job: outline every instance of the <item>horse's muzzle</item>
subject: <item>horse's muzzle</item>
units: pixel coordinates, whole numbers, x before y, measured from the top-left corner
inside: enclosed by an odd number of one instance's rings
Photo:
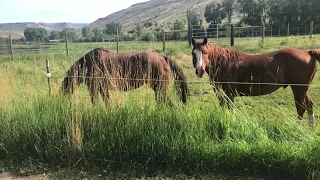
[[[201,67],[200,69],[196,69],[196,71],[195,72],[198,78],[202,78],[205,72]]]

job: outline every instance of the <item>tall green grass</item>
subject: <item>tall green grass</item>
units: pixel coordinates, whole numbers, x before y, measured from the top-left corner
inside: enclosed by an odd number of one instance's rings
[[[50,97],[39,97],[27,104],[17,104],[1,111],[0,116],[1,121],[0,126],[1,135],[0,140],[1,160],[11,160],[18,162],[32,160],[40,163],[65,167],[80,165],[92,165],[110,169],[128,168],[150,173],[159,171],[184,173],[190,175],[195,175],[211,173],[225,173],[237,175],[248,175],[295,178],[305,178],[314,173],[318,174],[320,158],[319,153],[319,139],[317,133],[305,126],[297,126],[294,122],[283,125],[279,123],[269,122],[261,122],[254,117],[245,117],[242,113],[223,109],[214,101],[204,104],[193,98],[188,106],[184,108],[180,107],[173,109],[151,103],[141,106],[132,103],[118,107],[93,107],[76,99],[72,101],[60,96]]]
[[[35,164],[48,167],[97,167],[122,172],[130,171],[148,174],[166,173],[173,174],[181,173],[192,176],[201,177],[207,174],[227,174],[231,176],[300,179],[312,178],[320,176],[319,127],[310,128],[306,125],[297,125],[293,99],[290,89],[280,90],[268,96],[236,98],[234,111],[220,106],[206,78],[200,80],[195,78],[190,55],[191,51],[186,44],[180,44],[176,47],[173,42],[169,47],[173,59],[180,65],[191,82],[201,81],[205,83],[190,83],[191,95],[186,106],[182,107],[177,97],[170,93],[171,98],[175,105],[173,109],[155,102],[153,91],[145,87],[129,92],[111,92],[111,105],[105,107],[101,100],[97,106],[91,105],[86,87],[81,86],[73,96],[69,99],[57,93],[62,79],[66,72],[73,62],[86,53],[90,47],[84,45],[81,51],[74,48],[74,52],[67,58],[62,50],[56,53],[44,51],[35,54],[25,53],[14,56],[18,59],[11,61],[9,57],[1,57],[0,86],[0,160],[5,168],[10,169],[14,166],[21,167],[21,164]],[[273,44],[278,44],[286,39],[276,39],[267,44],[262,48],[255,48],[259,41],[251,40],[255,45],[243,47],[239,44],[238,49],[251,47],[252,52],[257,53],[274,50]],[[51,60],[53,95],[48,96],[48,89],[44,63],[46,58]],[[320,101],[317,96],[320,92],[317,87],[309,89],[316,106]],[[152,49],[156,46],[145,44],[141,48]],[[319,79],[317,74],[314,83],[319,83]],[[128,49],[133,47],[129,44]]]

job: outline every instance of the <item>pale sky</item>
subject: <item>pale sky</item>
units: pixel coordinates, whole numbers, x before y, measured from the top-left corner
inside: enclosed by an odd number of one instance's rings
[[[83,23],[90,23],[98,19],[106,16],[122,9],[124,9],[136,3],[148,1],[149,0],[0,0],[0,23],[30,22],[45,22],[49,23],[60,22]]]

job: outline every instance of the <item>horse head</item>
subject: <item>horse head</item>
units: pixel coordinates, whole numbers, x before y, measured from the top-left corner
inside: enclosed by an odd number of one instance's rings
[[[208,42],[206,36],[202,42],[196,42],[194,38],[192,38],[192,43],[193,47],[192,51],[193,65],[196,70],[195,72],[196,74],[199,78],[203,77],[206,68],[209,63],[208,50],[206,46]]]
[[[60,91],[60,93],[68,94],[72,95],[74,91],[77,86],[84,82],[86,70],[86,62],[84,58],[82,58],[79,60],[73,65],[71,67],[68,71],[65,78],[63,80],[61,84]]]

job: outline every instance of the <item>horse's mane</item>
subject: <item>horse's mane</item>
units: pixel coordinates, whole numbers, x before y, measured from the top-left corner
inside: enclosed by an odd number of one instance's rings
[[[92,66],[96,66],[101,64],[101,58],[105,59],[108,54],[112,53],[111,51],[101,48],[95,48],[86,54],[74,63],[67,72],[65,77],[62,82],[61,85],[60,91],[66,92],[70,94],[71,93],[72,94],[76,86],[85,81],[91,81],[91,79],[90,78],[86,78],[86,76],[92,76],[91,72],[92,70]],[[80,76],[82,77],[77,77]]]
[[[209,55],[209,59],[214,59],[224,64],[231,63],[239,62],[237,61],[243,60],[243,56],[247,55],[243,52],[242,51],[225,48],[211,44],[207,43],[205,46],[205,47],[208,51]]]

